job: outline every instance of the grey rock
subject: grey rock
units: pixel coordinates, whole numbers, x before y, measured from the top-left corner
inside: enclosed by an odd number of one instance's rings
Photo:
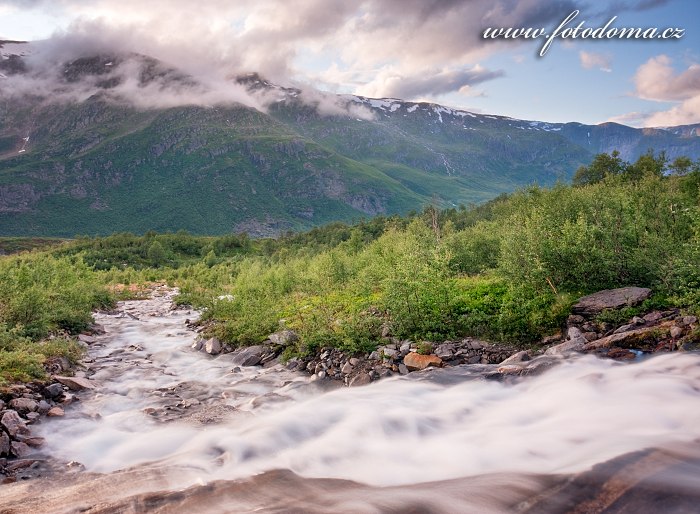
[[[78,337],[78,341],[85,343],[89,345],[93,344],[97,342],[97,339],[93,336],[88,335],[84,334],[79,334]]]
[[[12,441],[10,445],[11,446],[10,450],[12,455],[18,458],[22,458],[31,453],[31,449],[26,443],[17,441]]]
[[[673,326],[670,330],[670,334],[672,338],[676,339],[682,336],[684,332],[683,328],[677,326]]]
[[[41,400],[38,404],[38,412],[42,414],[46,414],[50,409],[51,408],[51,404],[50,404],[44,400]]]
[[[287,346],[293,344],[299,340],[298,335],[294,331],[290,330],[282,330],[269,335],[268,338],[273,344],[283,346]]]
[[[317,373],[318,380],[319,379],[325,379],[327,375],[326,371],[322,370]]]
[[[658,311],[654,311],[645,315],[643,318],[646,322],[655,322],[659,320],[663,317],[662,313]]]
[[[349,374],[353,371],[354,367],[354,366],[351,365],[350,362],[346,362],[341,369],[341,372],[344,374]]]
[[[683,323],[686,325],[691,325],[697,323],[698,319],[696,316],[685,316],[683,319]]]
[[[530,361],[530,356],[527,351],[519,351],[501,362],[500,365],[508,365],[521,363],[525,362]]]
[[[196,351],[200,351],[202,348],[204,344],[204,340],[202,339],[196,339],[191,345],[191,349]]]
[[[549,348],[545,351],[545,355],[553,356],[556,355],[564,355],[569,353],[578,352],[582,351],[587,341],[586,339],[582,337],[572,340],[568,340],[564,342]]]
[[[632,324],[627,324],[621,326],[612,333],[617,334],[627,332],[634,329],[636,325]]]
[[[41,417],[41,414],[37,412],[30,412],[25,415],[25,416],[27,420],[27,423],[30,424],[37,420]]]
[[[388,347],[383,347],[381,350],[384,356],[392,359],[397,357],[398,356],[398,352],[396,349]]]
[[[54,376],[53,378],[70,389],[75,391],[85,389],[94,389],[97,387],[96,383],[92,381],[85,378],[77,377]]]
[[[401,375],[406,375],[410,372],[409,371],[406,365],[402,363],[401,362],[398,366],[398,370]]]
[[[26,426],[25,422],[15,410],[7,410],[0,419],[0,424],[11,437],[14,437],[19,434],[28,434],[29,430]]]
[[[470,341],[469,346],[474,350],[479,350],[484,348],[484,346],[481,342],[477,341]]]
[[[618,309],[625,307],[631,307],[637,305],[646,299],[651,295],[651,290],[647,288],[635,287],[625,287],[609,290],[605,290],[580,298],[572,308],[572,313],[588,317],[593,316],[605,310]]]
[[[204,351],[211,355],[217,355],[221,352],[222,348],[221,342],[216,338],[209,338],[204,344]]]
[[[355,376],[348,382],[351,387],[357,386],[361,386],[369,384],[371,382],[371,378],[369,374],[365,373],[362,373]]]
[[[51,398],[56,398],[60,396],[64,393],[64,389],[61,383],[53,383],[46,387],[44,391],[46,397]]]
[[[569,340],[573,340],[578,339],[584,337],[582,331],[578,328],[573,326],[568,328],[567,333],[567,339]]]
[[[634,316],[631,321],[633,324],[637,325],[644,324],[645,320],[644,319],[637,316]]]
[[[4,400],[0,399],[0,412],[4,410],[5,406]]]
[[[239,349],[232,353],[233,356],[232,363],[241,366],[255,366],[261,362],[264,349],[264,347],[260,345],[256,345]]]
[[[470,364],[476,364],[480,363],[482,359],[481,355],[477,354],[472,356],[467,359],[467,363]]]
[[[380,356],[380,355],[378,351],[375,351],[371,352],[368,358],[370,360],[379,360]]]
[[[409,341],[405,341],[402,343],[401,344],[399,349],[401,353],[404,353],[410,351],[411,347],[411,342]]]
[[[358,365],[360,361],[358,358],[352,357],[354,358],[350,358],[348,362],[350,363],[350,365],[354,367]]]
[[[0,429],[0,457],[4,456],[9,458],[10,454],[10,438],[8,434]]]
[[[9,401],[9,407],[14,410],[21,414],[26,414],[30,412],[35,412],[38,408],[37,402],[31,399],[27,398],[15,398]]]

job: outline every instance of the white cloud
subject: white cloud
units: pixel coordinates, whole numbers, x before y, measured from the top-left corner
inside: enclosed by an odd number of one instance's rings
[[[608,54],[595,53],[593,52],[580,51],[579,53],[580,63],[584,69],[598,69],[605,72],[612,72],[612,57]]]
[[[700,65],[693,63],[677,74],[672,66],[672,61],[667,55],[660,55],[650,59],[639,67],[634,77],[636,87],[634,95],[645,100],[677,103],[668,110],[637,115],[638,124],[644,126],[667,126],[700,123]],[[623,116],[631,116],[636,113],[631,113]]]

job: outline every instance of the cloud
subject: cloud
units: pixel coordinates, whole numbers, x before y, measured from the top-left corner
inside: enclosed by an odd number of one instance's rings
[[[611,56],[607,54],[596,53],[592,52],[580,51],[579,54],[581,64],[584,69],[598,69],[605,72],[611,72],[612,60]]]
[[[692,64],[683,72],[676,74],[671,64],[671,59],[664,54],[650,59],[638,68],[634,78],[636,89],[635,95],[646,100],[665,101],[676,101],[688,99],[700,93],[700,65]]]
[[[503,71],[490,71],[478,65],[470,69],[460,70],[444,70],[440,71],[430,70],[411,76],[407,76],[388,70],[379,74],[375,80],[359,88],[358,93],[367,96],[381,96],[408,99],[439,96],[452,92],[467,89],[474,85],[506,75]]]
[[[651,58],[639,67],[634,77],[635,89],[634,95],[642,99],[659,102],[673,102],[677,104],[665,111],[659,111],[647,113],[631,113],[618,117],[618,119],[627,117],[641,126],[667,126],[700,123],[700,64],[692,63],[684,70],[677,74],[672,65],[672,61],[667,55],[660,55]]]

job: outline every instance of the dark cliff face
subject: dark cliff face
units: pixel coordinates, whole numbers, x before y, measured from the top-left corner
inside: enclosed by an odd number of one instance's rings
[[[478,202],[534,182],[546,185],[569,179],[579,165],[588,163],[596,153],[618,149],[628,161],[652,148],[674,156],[700,157],[698,126],[640,130],[615,124],[589,126],[576,123],[555,124],[476,114],[426,103],[327,95],[322,98],[291,88],[280,88],[253,73],[230,80],[231,87],[244,88],[264,105],[261,111],[232,101],[208,104],[199,100],[211,91],[190,76],[142,54],[95,54],[56,64],[50,72],[25,65],[24,57],[0,48],[0,73],[35,74],[59,93],[22,95],[8,89],[12,78],[0,79],[0,228],[0,235],[47,235],[102,234],[117,231],[184,230],[213,234],[244,230],[260,236],[329,222],[406,211],[434,201],[443,206]],[[155,102],[182,94],[198,105],[130,103],[123,95],[126,85],[136,101],[143,91]]]

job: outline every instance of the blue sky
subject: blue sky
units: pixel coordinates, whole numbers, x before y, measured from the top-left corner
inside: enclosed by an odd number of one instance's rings
[[[215,68],[220,70],[259,71],[278,82],[299,82],[330,91],[433,101],[455,107],[528,119],[597,123],[612,120],[636,126],[650,126],[700,123],[700,32],[696,29],[700,15],[700,2],[693,0],[621,0],[610,2],[563,0],[273,0],[203,0],[196,2],[181,0],[51,0],[0,0],[0,38],[31,40],[54,38],[63,42],[76,32],[85,40],[110,41],[194,69]],[[544,58],[537,55],[544,39],[504,43],[483,40],[481,34],[484,27],[543,28],[550,32],[574,9],[581,11],[573,25],[585,20],[585,27],[598,28],[616,15],[615,27],[684,28],[683,38],[676,40],[556,40]]]

